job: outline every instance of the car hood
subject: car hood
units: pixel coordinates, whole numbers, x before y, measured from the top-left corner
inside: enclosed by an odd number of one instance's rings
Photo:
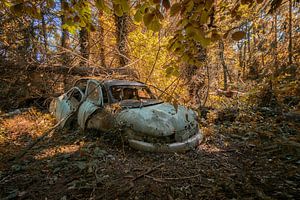
[[[121,125],[125,126],[136,132],[151,136],[157,136],[155,137],[164,136],[169,136],[177,132],[181,132],[188,131],[197,127],[196,113],[190,109],[183,106],[178,106],[177,111],[174,106],[168,103],[162,103],[154,105],[138,108],[131,108],[125,109],[118,113],[116,117],[116,121]]]

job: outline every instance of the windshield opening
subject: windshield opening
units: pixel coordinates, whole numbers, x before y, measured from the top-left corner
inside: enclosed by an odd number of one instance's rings
[[[114,99],[118,101],[127,100],[142,100],[151,99],[155,99],[150,90],[148,89],[150,88],[139,86],[112,86],[111,88],[111,92]]]

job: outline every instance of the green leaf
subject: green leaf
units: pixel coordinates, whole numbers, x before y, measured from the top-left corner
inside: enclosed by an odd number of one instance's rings
[[[206,0],[205,3],[205,8],[208,10],[210,10],[214,2],[214,0]]]
[[[212,41],[208,38],[206,38],[204,32],[202,30],[196,29],[195,34],[193,38],[194,40],[200,43],[202,47],[206,48],[210,43]]]
[[[189,0],[186,5],[186,10],[187,12],[191,12],[193,10],[194,6],[194,1],[193,0]]]
[[[121,4],[121,1],[123,0],[113,0],[113,3],[116,4]]]
[[[124,13],[128,13],[130,9],[129,5],[127,0],[121,0],[121,3],[120,4]]]
[[[105,4],[104,0],[96,0],[96,7],[100,10],[104,10],[105,8]]]
[[[102,10],[107,13],[111,13],[109,12],[111,11],[107,5],[106,5],[104,0],[97,0],[96,3],[96,7],[100,10]]]
[[[134,20],[137,22],[141,22],[143,18],[142,14],[140,10],[139,10],[135,13],[134,18]]]
[[[189,20],[185,18],[183,19],[178,23],[182,24],[180,25],[184,27],[189,23]]]
[[[147,25],[147,28],[152,21],[155,15],[152,13],[147,13],[149,14],[145,14],[143,18],[144,23],[146,27]]]
[[[246,36],[246,33],[242,31],[238,31],[232,34],[232,39],[236,41],[238,41],[242,39]]]
[[[75,33],[77,29],[77,27],[73,24],[69,23],[69,24],[66,23],[62,25],[62,29],[67,30],[72,34],[76,34]]]
[[[123,15],[123,11],[120,4],[115,4],[113,5],[115,14],[119,17],[121,17]]]
[[[148,28],[153,31],[156,32],[158,32],[161,28],[162,26],[157,18],[156,18],[153,20],[152,21],[149,25]]]
[[[171,7],[170,14],[171,16],[175,16],[178,12],[179,14],[179,12],[181,9],[181,4],[180,3],[176,3]]]
[[[206,24],[207,21],[209,16],[208,13],[208,11],[207,13],[204,9],[201,13],[200,19],[200,23],[201,25]]]
[[[195,33],[195,29],[192,25],[188,25],[185,30],[188,37],[194,37]]]

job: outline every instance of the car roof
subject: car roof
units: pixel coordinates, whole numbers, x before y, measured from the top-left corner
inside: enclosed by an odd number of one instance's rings
[[[83,77],[85,78],[81,78],[76,81],[75,84],[82,81],[95,80],[99,82],[102,82],[105,86],[109,87],[114,86],[147,86],[143,83],[138,81],[120,80],[116,79],[111,79],[103,80],[102,78],[90,77]]]
[[[107,80],[103,81],[103,85],[104,84],[109,87],[114,86],[145,86],[145,84],[141,82],[135,81],[121,80],[117,80],[113,79],[115,80]]]

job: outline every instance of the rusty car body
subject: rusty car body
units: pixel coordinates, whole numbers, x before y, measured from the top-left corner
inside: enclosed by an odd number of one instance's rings
[[[49,110],[56,118],[62,128],[71,126],[75,121],[81,129],[96,129],[102,132],[106,132],[114,130],[121,130],[130,146],[136,149],[153,152],[172,152],[185,151],[194,148],[202,139],[202,135],[198,126],[196,112],[183,106],[179,106],[175,108],[172,104],[164,102],[156,98],[145,84],[140,82],[123,80],[101,80],[84,78],[78,80],[70,90],[58,97],[52,100]]]

